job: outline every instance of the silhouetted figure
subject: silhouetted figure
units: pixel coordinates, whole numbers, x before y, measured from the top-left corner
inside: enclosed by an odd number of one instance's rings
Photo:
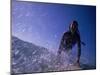
[[[82,41],[81,43],[80,34],[78,28],[78,22],[77,21],[73,21],[70,25],[69,27],[69,31],[68,31],[64,33],[62,38],[61,41],[58,52],[58,54],[61,54],[62,51],[67,51],[72,49],[75,44],[77,44],[78,49],[77,62],[79,64],[81,53],[81,44],[85,45]]]

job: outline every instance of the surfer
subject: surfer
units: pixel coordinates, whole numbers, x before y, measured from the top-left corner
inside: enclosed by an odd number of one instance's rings
[[[81,44],[85,45],[85,43],[81,41],[80,34],[78,27],[78,22],[74,20],[75,21],[71,21],[73,22],[69,25],[69,30],[63,34],[59,48],[58,53],[59,54],[61,54],[62,51],[66,51],[67,52],[72,49],[75,44],[77,44],[77,46],[78,50],[76,63],[79,64],[80,60],[81,52]]]

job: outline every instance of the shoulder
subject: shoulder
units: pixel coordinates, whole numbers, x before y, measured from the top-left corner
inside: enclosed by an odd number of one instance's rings
[[[71,35],[71,33],[72,32],[68,31],[63,33],[63,37],[66,37],[67,35],[67,37]]]
[[[64,31],[63,35],[70,35],[72,33],[69,31],[65,32]]]

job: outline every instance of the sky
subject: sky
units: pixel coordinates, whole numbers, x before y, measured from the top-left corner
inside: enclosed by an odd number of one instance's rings
[[[27,2],[13,1],[12,4],[12,35],[17,37],[25,41],[27,41],[32,43],[49,49],[50,50],[55,51],[53,52],[57,51],[58,48],[63,34],[64,32],[68,31],[70,23],[74,20],[77,20],[79,25],[79,29],[82,41],[85,42],[86,46],[82,46],[82,57],[87,58],[83,61],[87,60],[87,62],[94,64],[96,59],[96,24],[96,8],[95,6],[91,6],[75,5],[59,4],[43,3],[31,2]],[[74,48],[75,51],[78,48]]]

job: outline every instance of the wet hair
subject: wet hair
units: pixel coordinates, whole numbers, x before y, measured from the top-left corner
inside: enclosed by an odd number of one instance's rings
[[[75,19],[72,23],[78,27],[78,23]]]
[[[69,29],[70,29],[74,26],[76,29],[77,31],[78,29],[78,22],[76,20],[72,21],[73,22],[69,25]]]
[[[75,28],[78,28],[78,22],[75,20],[71,22],[73,23],[69,24],[71,25],[69,26],[74,25]]]
[[[69,26],[69,30],[71,30],[73,26],[75,28],[76,32],[80,33],[79,32],[78,27],[78,22],[75,20],[73,20],[71,24]]]

